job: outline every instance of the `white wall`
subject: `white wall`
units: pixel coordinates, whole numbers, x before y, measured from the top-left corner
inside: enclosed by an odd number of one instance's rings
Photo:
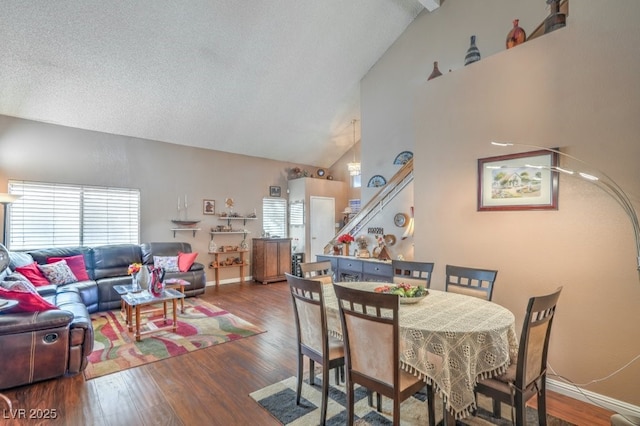
[[[505,140],[559,148],[608,172],[629,194],[637,209],[640,205],[640,146],[638,142],[640,102],[640,60],[638,56],[640,2],[629,0],[614,2],[584,0],[571,2],[567,27],[507,51],[500,47],[468,67],[461,66],[465,49],[461,36],[477,33],[480,52],[490,51],[489,32],[505,37],[512,17],[519,17],[526,31],[543,21],[546,11],[531,10],[544,2],[498,1],[482,2],[482,9],[474,10],[473,2],[446,1],[434,14],[422,13],[362,81],[363,167],[367,175],[389,168],[388,146],[414,150],[416,219],[415,257],[436,262],[432,286],[442,288],[446,263],[499,269],[493,300],[515,312],[519,328],[528,298],[563,286],[551,343],[549,362],[558,373],[580,384],[609,375],[640,353],[640,282],[631,225],[623,210],[599,188],[575,179],[561,177],[558,211],[477,212],[477,159],[529,149],[499,150],[488,143],[492,140]],[[610,379],[585,387],[589,391],[633,405],[640,406],[640,361]],[[426,83],[434,60],[439,60],[441,70],[454,70]]]

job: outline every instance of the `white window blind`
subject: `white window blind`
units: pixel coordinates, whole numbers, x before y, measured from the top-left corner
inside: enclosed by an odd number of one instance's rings
[[[9,248],[15,250],[83,245],[92,246],[106,244],[139,243],[140,192],[135,189],[109,188],[19,181],[9,181],[9,192],[22,197],[11,205],[8,224],[9,237],[8,242]]]
[[[265,197],[263,200],[263,230],[271,236],[274,237],[287,237],[287,204],[285,198]]]

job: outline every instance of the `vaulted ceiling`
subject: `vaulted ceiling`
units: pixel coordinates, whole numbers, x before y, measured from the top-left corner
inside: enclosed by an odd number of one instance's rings
[[[329,167],[353,145],[352,119],[360,116],[359,81],[422,10],[424,0],[205,0],[171,1],[88,0],[47,2],[30,0],[2,2],[0,21],[0,114],[91,130],[325,167]]]

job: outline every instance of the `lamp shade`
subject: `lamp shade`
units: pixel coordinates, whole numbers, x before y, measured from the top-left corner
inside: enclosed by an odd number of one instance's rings
[[[0,204],[10,204],[16,201],[21,198],[21,197],[22,196],[13,194],[5,193],[0,193]]]

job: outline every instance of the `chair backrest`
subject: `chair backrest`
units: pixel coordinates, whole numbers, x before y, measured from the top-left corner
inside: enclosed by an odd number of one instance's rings
[[[392,260],[393,278],[393,282],[397,284],[404,282],[408,284],[424,286],[429,289],[434,263],[411,261]]]
[[[345,349],[345,361],[348,373],[352,377],[354,382],[362,384],[367,388],[367,383],[375,382],[384,385],[390,389],[398,389],[399,375],[399,322],[398,318],[399,304],[399,297],[395,295],[363,291],[339,285],[334,283],[333,287],[338,301]]]
[[[469,295],[491,301],[492,297],[493,287],[498,271],[496,270],[489,270],[458,266],[446,265],[446,274],[445,291]]]
[[[331,261],[319,261],[317,262],[311,262],[301,263],[300,267],[304,278],[316,280],[321,282],[325,284],[329,284],[333,282],[333,272],[331,268]]]
[[[517,388],[524,389],[529,385],[540,377],[546,375],[547,356],[550,334],[557,303],[562,289],[560,286],[556,291],[548,295],[533,297],[529,299],[528,305],[523,325],[518,352],[518,362],[516,368],[516,377],[515,384]]]
[[[324,301],[323,288],[323,284],[317,281],[305,279],[285,273],[286,278],[289,284],[293,303],[298,342],[299,345],[312,351],[321,356],[328,353],[328,339]]]

